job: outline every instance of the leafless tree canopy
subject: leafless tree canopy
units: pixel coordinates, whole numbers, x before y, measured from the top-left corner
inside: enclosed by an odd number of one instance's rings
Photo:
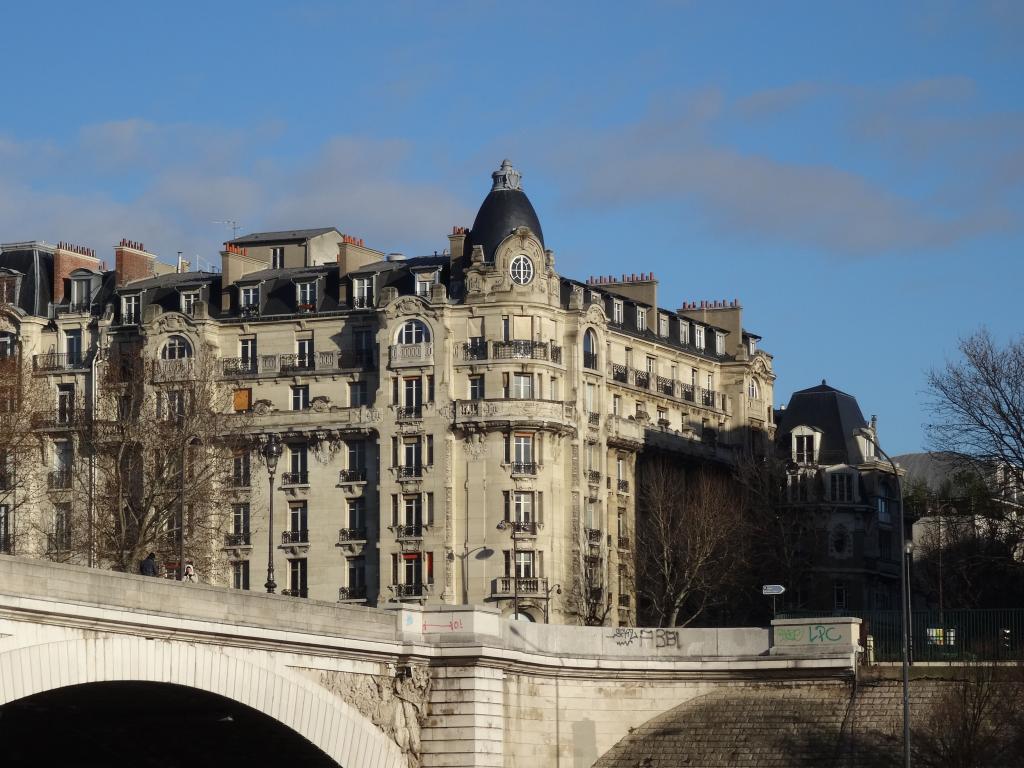
[[[928,432],[933,449],[961,457],[972,464],[970,468],[996,482],[1001,491],[1008,492],[1021,489],[1021,471],[1024,466],[1024,338],[1019,338],[1002,347],[997,345],[988,331],[983,329],[959,342],[960,360],[948,362],[943,368],[930,371],[928,385],[934,422],[929,425]]]
[[[689,473],[668,458],[658,457],[644,462],[639,488],[639,507],[637,527],[636,566],[638,593],[651,613],[649,618],[662,626],[685,626],[698,618],[707,609],[724,599],[733,580],[740,573],[744,559],[745,541],[743,503],[736,485],[730,478],[703,470]]]

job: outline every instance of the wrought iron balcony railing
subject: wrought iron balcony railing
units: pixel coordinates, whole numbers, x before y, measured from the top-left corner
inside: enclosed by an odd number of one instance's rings
[[[423,539],[424,527],[422,524],[407,524],[405,525],[399,525],[395,527],[396,539]]]
[[[628,493],[630,485],[628,480],[622,479],[617,480],[617,491],[621,493]]]
[[[413,597],[417,598],[426,596],[429,590],[429,585],[420,583],[412,583],[408,584],[393,584],[389,586],[393,592],[395,597],[399,599]]]
[[[591,426],[599,426],[600,422],[600,414],[596,412],[588,412],[588,424]]]
[[[258,304],[252,304],[248,305],[243,305],[239,307],[239,316],[245,318],[250,318],[259,317],[260,313],[260,308]]]
[[[355,468],[351,469],[339,470],[339,483],[346,483],[365,482],[367,479],[367,468]]]
[[[282,373],[310,371],[315,370],[315,356],[312,354],[290,353],[279,355],[279,369]]]
[[[35,371],[43,372],[73,370],[88,368],[91,361],[91,354],[77,353],[46,353],[33,355],[33,367]]]
[[[493,359],[521,359],[550,360],[554,362],[561,362],[561,347],[549,343],[527,340],[493,341]]]
[[[538,531],[539,525],[536,521],[530,520],[522,520],[516,521],[514,520],[507,523],[511,530],[513,536],[520,537],[535,537]]]
[[[488,345],[484,342],[471,342],[462,344],[462,358],[465,360],[484,360],[488,359]]]
[[[585,353],[583,355],[583,364],[585,368],[593,370],[598,369],[598,353]]]
[[[341,602],[353,600],[366,600],[367,596],[367,589],[366,585],[358,585],[356,586],[340,587],[338,600]]]
[[[403,465],[395,468],[399,478],[420,478],[423,474],[423,465]]]
[[[14,543],[14,536],[10,533],[0,534],[0,552],[7,554],[14,554],[15,550]]]
[[[511,465],[511,474],[534,475],[538,474],[538,465],[536,462],[528,462],[514,461]]]
[[[423,418],[423,405],[413,405],[411,406],[400,406],[396,408],[396,418],[400,420],[419,420]]]
[[[353,296],[352,303],[353,308],[362,309],[373,308],[375,305],[375,301],[373,295],[365,295],[361,296]]]
[[[713,390],[707,389],[701,389],[701,401],[704,406],[711,407],[715,407],[716,394]]]
[[[612,364],[611,368],[612,378],[615,381],[623,383],[627,383],[628,379],[628,369],[626,365]]]
[[[281,593],[284,596],[300,598],[308,598],[308,588],[290,588],[288,589],[283,589]]]
[[[308,476],[308,471],[302,471],[300,472],[288,472],[282,474],[282,484],[287,485],[306,485],[309,483]]]
[[[629,537],[621,535],[618,538],[617,545],[620,550],[629,551],[631,543]]]
[[[674,396],[674,381],[670,378],[658,376],[657,379],[657,391],[662,394],[670,396]]]
[[[681,391],[682,399],[690,402],[694,402],[694,386],[691,384],[681,384]]]
[[[292,544],[303,544],[308,543],[308,529],[298,529],[294,530],[286,530],[281,533],[281,544],[285,545]]]
[[[367,540],[367,530],[365,526],[363,527],[345,528],[339,529],[339,543],[364,542]]]
[[[586,474],[588,482],[592,484],[596,484],[600,482],[601,478],[601,473],[596,470],[587,470]]]
[[[645,389],[650,389],[651,375],[648,371],[638,370],[634,370],[634,382],[637,387]]]
[[[600,543],[602,535],[601,529],[591,528],[586,528],[585,533],[588,543]]]

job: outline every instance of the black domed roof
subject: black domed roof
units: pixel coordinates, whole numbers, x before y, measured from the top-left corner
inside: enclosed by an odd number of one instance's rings
[[[492,189],[482,203],[466,241],[465,253],[470,256],[474,245],[483,246],[485,260],[492,261],[496,247],[513,231],[520,226],[528,227],[544,245],[542,229],[535,210],[520,185],[521,174],[512,167],[510,161],[506,159],[492,175],[493,182]]]

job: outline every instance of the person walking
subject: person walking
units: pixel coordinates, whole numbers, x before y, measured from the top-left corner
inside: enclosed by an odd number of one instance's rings
[[[140,574],[150,576],[154,577],[158,576],[158,568],[156,560],[156,556],[154,552],[150,552],[146,558],[140,562]]]

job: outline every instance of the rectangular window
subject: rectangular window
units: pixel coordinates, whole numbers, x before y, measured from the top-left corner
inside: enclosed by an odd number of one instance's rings
[[[307,446],[304,444],[291,444],[289,447],[289,455],[290,477],[284,478],[284,482],[294,484],[303,484],[308,482],[307,459]]]
[[[881,530],[878,532],[879,556],[883,562],[893,562],[892,541],[892,532],[888,530]]]
[[[422,276],[417,276],[415,287],[415,292],[417,296],[428,299],[430,298],[433,282],[430,278],[426,278]]]
[[[626,508],[620,507],[617,511],[617,536],[620,541],[624,540],[628,538],[626,511]]]
[[[284,247],[271,247],[271,269],[280,269],[284,268]]]
[[[723,355],[725,352],[725,334],[720,332],[715,331],[715,351],[717,355]]]
[[[296,283],[297,295],[297,302],[300,308],[315,308],[317,299],[316,282],[314,281]]]
[[[82,358],[82,334],[81,330],[70,330],[65,332],[65,350],[67,354],[67,360],[69,364],[77,364],[81,362]]]
[[[839,502],[849,502],[853,501],[853,478],[851,474],[847,472],[836,472],[831,474],[830,478],[831,500]]]
[[[624,311],[623,312],[624,307],[623,302],[618,300],[613,300],[613,315],[612,322],[617,325],[622,325],[623,321]]]
[[[669,317],[664,314],[658,314],[658,331],[660,336],[665,337],[669,336]]]
[[[52,549],[58,551],[68,551],[71,547],[71,504],[67,503],[56,504],[54,510],[54,524],[52,538],[50,544]]]
[[[533,492],[512,491],[512,521],[520,523],[529,523],[534,521],[533,496]]]
[[[590,413],[594,413],[597,409],[596,405],[597,401],[596,388],[595,384],[588,382],[585,387],[585,409]]]
[[[185,314],[191,316],[195,315],[195,306],[199,299],[199,295],[198,292],[192,291],[181,293],[181,311]]]
[[[241,288],[240,297],[241,307],[246,308],[254,308],[258,306],[259,302],[259,286],[246,286]]]
[[[403,497],[403,504],[404,524],[408,526],[419,526],[423,524],[422,509],[422,499],[420,494],[408,494]]]
[[[296,411],[301,410],[307,410],[310,406],[309,389],[309,385],[296,385],[291,387],[291,409]]]
[[[354,557],[349,560],[348,567],[348,585],[350,589],[358,590],[365,589],[366,585],[366,566],[364,557]]]
[[[307,501],[300,501],[289,503],[288,532],[292,534],[292,541],[297,542],[303,542],[308,541],[307,531],[308,511]]]
[[[374,303],[373,285],[372,278],[366,277],[360,277],[353,280],[354,305],[358,308],[372,307]]]
[[[656,372],[657,366],[657,362],[656,358],[649,356],[646,359],[646,369],[647,373],[653,376]]]
[[[312,338],[297,340],[296,344],[297,358],[297,365],[300,369],[305,370],[313,369],[314,365],[314,346]]]
[[[255,337],[240,339],[240,354],[243,367],[246,371],[253,372],[256,370],[257,352],[257,341]]]
[[[305,558],[289,559],[289,592],[291,596],[305,598],[308,596],[307,585],[307,562]]]
[[[514,576],[519,579],[529,578],[533,578],[536,572],[535,565],[534,553],[529,551],[520,551],[515,554],[516,559]],[[508,577],[513,575],[512,570],[512,561],[513,555],[512,551],[507,550],[504,552],[505,568],[505,575]]]
[[[833,586],[834,606],[834,610],[843,610],[847,609],[847,592],[845,582],[834,582]]]
[[[511,399],[533,399],[533,375],[524,373],[512,373]]]
[[[697,349],[702,350],[705,348],[705,330],[703,326],[695,325],[694,328],[694,341]]]
[[[136,295],[122,297],[122,322],[126,324],[137,324],[140,320],[140,297]]]
[[[366,381],[354,381],[349,384],[350,404],[351,407],[355,407],[369,405],[368,389],[368,385]]]
[[[888,498],[884,496],[879,496],[877,500],[878,521],[881,523],[891,523],[891,513],[889,507],[889,502]]]
[[[685,345],[689,343],[689,322],[686,320],[681,318],[679,322],[679,339],[680,343]]]
[[[419,437],[405,438],[403,445],[403,466],[413,468],[418,468],[422,466],[422,455],[421,442]]]
[[[10,554],[13,549],[13,527],[10,512],[10,507],[6,504],[0,504],[0,552]],[[0,488],[6,487],[6,483],[1,482],[6,479],[0,474]],[[0,467],[0,472],[4,469]]]
[[[810,464],[815,462],[815,452],[814,447],[815,435],[796,435],[794,438],[794,461],[800,464]]]
[[[587,529],[596,530],[600,529],[599,518],[596,499],[590,498],[586,501],[584,525]]]
[[[251,478],[250,471],[251,467],[250,463],[251,461],[249,451],[240,451],[233,456],[232,465],[232,476],[231,478],[233,487],[249,487]]]
[[[613,395],[612,402],[612,411],[613,415],[617,416],[621,416],[621,407],[622,399],[620,395]]]
[[[232,504],[232,528],[231,533],[235,536],[244,538],[237,543],[244,544],[249,544],[250,522],[250,505],[247,503]]]
[[[58,423],[67,425],[74,422],[75,415],[74,411],[75,403],[75,388],[73,384],[60,384],[57,389],[57,417]]]
[[[422,379],[418,376],[403,379],[404,405],[407,408],[415,408],[421,406],[423,401],[423,396]]]
[[[636,310],[636,325],[638,331],[645,331],[647,328],[647,309],[638,307]]]
[[[365,499],[361,498],[348,500],[348,524],[351,529],[363,529],[366,525],[366,506]]]
[[[232,588],[242,590],[249,590],[249,586],[250,564],[248,560],[243,560],[239,561],[235,561],[231,563],[232,573]]]
[[[534,436],[531,434],[516,434],[513,439],[513,461],[516,463],[532,463],[534,460]]]
[[[469,376],[469,400],[481,400],[485,398],[485,381],[484,376],[480,375]]]

